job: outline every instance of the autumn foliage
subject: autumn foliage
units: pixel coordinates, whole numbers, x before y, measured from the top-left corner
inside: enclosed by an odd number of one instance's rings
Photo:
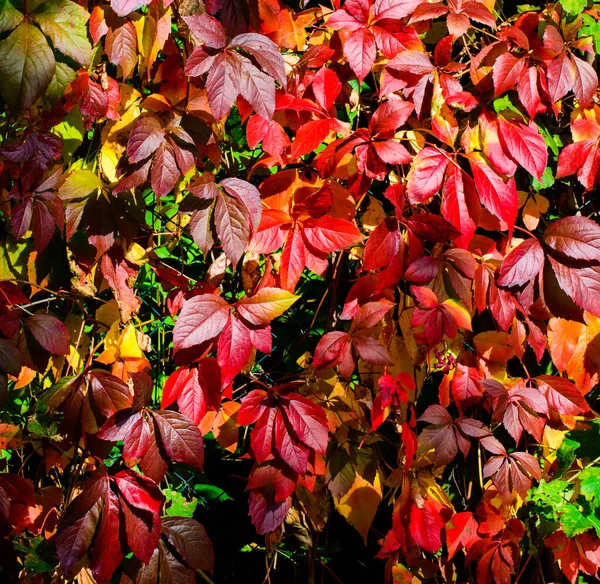
[[[469,582],[492,584],[595,581],[600,569],[600,190],[600,98],[596,68],[600,39],[599,8],[584,0],[518,6],[493,0],[332,0],[331,4],[269,0],[0,0],[0,582],[191,584],[198,582]]]

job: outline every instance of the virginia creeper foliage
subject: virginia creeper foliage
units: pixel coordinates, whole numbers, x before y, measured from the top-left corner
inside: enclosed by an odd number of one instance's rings
[[[0,579],[3,583],[192,584],[196,582],[469,582],[492,584],[594,581],[600,570],[600,196],[600,95],[596,68],[600,39],[599,6],[582,0],[520,5],[493,0],[332,0],[330,4],[273,0],[0,0]]]

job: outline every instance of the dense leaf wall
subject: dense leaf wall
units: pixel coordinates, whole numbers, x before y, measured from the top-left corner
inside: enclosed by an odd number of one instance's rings
[[[598,6],[584,0],[517,6],[491,0],[335,0],[329,5],[262,0],[111,0],[0,0],[0,242],[0,581],[192,584],[196,582],[546,582],[595,580],[600,566],[600,423],[597,413],[600,369],[600,103],[596,68],[600,34]]]

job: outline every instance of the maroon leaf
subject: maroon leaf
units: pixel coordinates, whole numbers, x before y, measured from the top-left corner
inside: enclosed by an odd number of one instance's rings
[[[61,355],[68,354],[69,350],[69,337],[65,326],[59,319],[47,314],[36,314],[26,319],[25,323],[32,334],[41,346],[49,352],[56,355]]]
[[[193,519],[186,517],[164,517],[162,523],[162,532],[163,536],[177,551],[188,566],[195,570],[201,570],[212,572],[214,564],[214,555],[213,546],[203,526]]]
[[[192,421],[180,413],[168,410],[152,411],[152,416],[159,431],[161,439],[161,443],[166,453],[172,460],[202,469],[204,458],[204,451],[202,435]]]
[[[549,260],[559,285],[562,290],[579,306],[597,316],[600,316],[600,266],[596,265],[580,268],[573,268],[557,261],[553,258],[549,256]]]

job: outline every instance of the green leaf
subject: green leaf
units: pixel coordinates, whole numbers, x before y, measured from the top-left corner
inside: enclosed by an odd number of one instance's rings
[[[564,532],[567,537],[573,537],[584,532],[593,527],[593,524],[588,517],[581,512],[577,505],[569,504],[563,507],[560,512],[560,522]]]
[[[72,110],[64,119],[61,123],[56,125],[52,130],[55,134],[59,136],[63,142],[62,156],[65,160],[69,160],[77,149],[81,144],[83,140],[84,126],[83,117],[78,108]]]
[[[595,20],[595,19],[587,14],[582,15],[584,26],[578,31],[578,37],[581,38],[587,37],[589,36],[593,38],[596,52],[599,53],[600,51],[600,22]]]
[[[92,48],[87,35],[87,24],[90,15],[84,8],[69,0],[49,0],[39,6],[33,15],[45,34],[50,37],[56,49],[82,65],[89,65],[92,54]]]
[[[87,35],[87,22],[90,17],[88,11],[70,0],[49,0],[38,7],[33,16],[41,27],[45,34],[49,36],[57,49],[66,56],[83,65],[89,65],[92,55],[92,47]]]
[[[549,482],[542,481],[534,488],[530,489],[528,496],[529,501],[538,507],[538,513],[543,515],[550,519],[557,519],[557,514],[562,511],[571,495],[572,485],[566,481],[560,480],[554,480]]]
[[[194,490],[198,495],[206,500],[213,501],[224,501],[231,500],[231,498],[225,491],[218,487],[213,485],[205,484],[194,484]]]
[[[56,64],[56,69],[53,77],[46,91],[46,97],[52,104],[64,96],[67,85],[75,79],[76,75],[76,71],[64,63],[57,61]]]
[[[167,489],[163,491],[167,501],[166,515],[170,516],[187,517],[192,518],[199,500],[195,499],[189,501],[179,492],[171,489]]]
[[[56,63],[53,53],[41,31],[32,23],[25,21],[16,28],[8,37],[0,42],[0,91],[13,113],[31,107],[45,91],[49,85],[55,73]]]
[[[584,10],[587,5],[587,0],[560,0],[560,3],[565,10],[566,11],[572,14],[580,14]]]
[[[579,458],[592,460],[598,457],[598,444],[600,444],[600,420],[593,420],[589,428],[585,429],[569,431],[568,437],[579,444],[577,455]]]
[[[558,465],[556,476],[560,477],[570,468],[576,457],[576,450],[581,444],[578,442],[569,438],[565,438],[562,443],[557,452],[557,459]]]
[[[583,495],[593,508],[596,508],[600,502],[600,467],[586,468],[580,472],[578,477],[580,481],[580,494]]]
[[[555,181],[550,167],[546,167],[539,182],[535,177],[532,177],[532,185],[535,191],[538,191],[552,187]]]
[[[24,16],[12,3],[11,0],[0,0],[0,33],[16,28],[23,20]]]

